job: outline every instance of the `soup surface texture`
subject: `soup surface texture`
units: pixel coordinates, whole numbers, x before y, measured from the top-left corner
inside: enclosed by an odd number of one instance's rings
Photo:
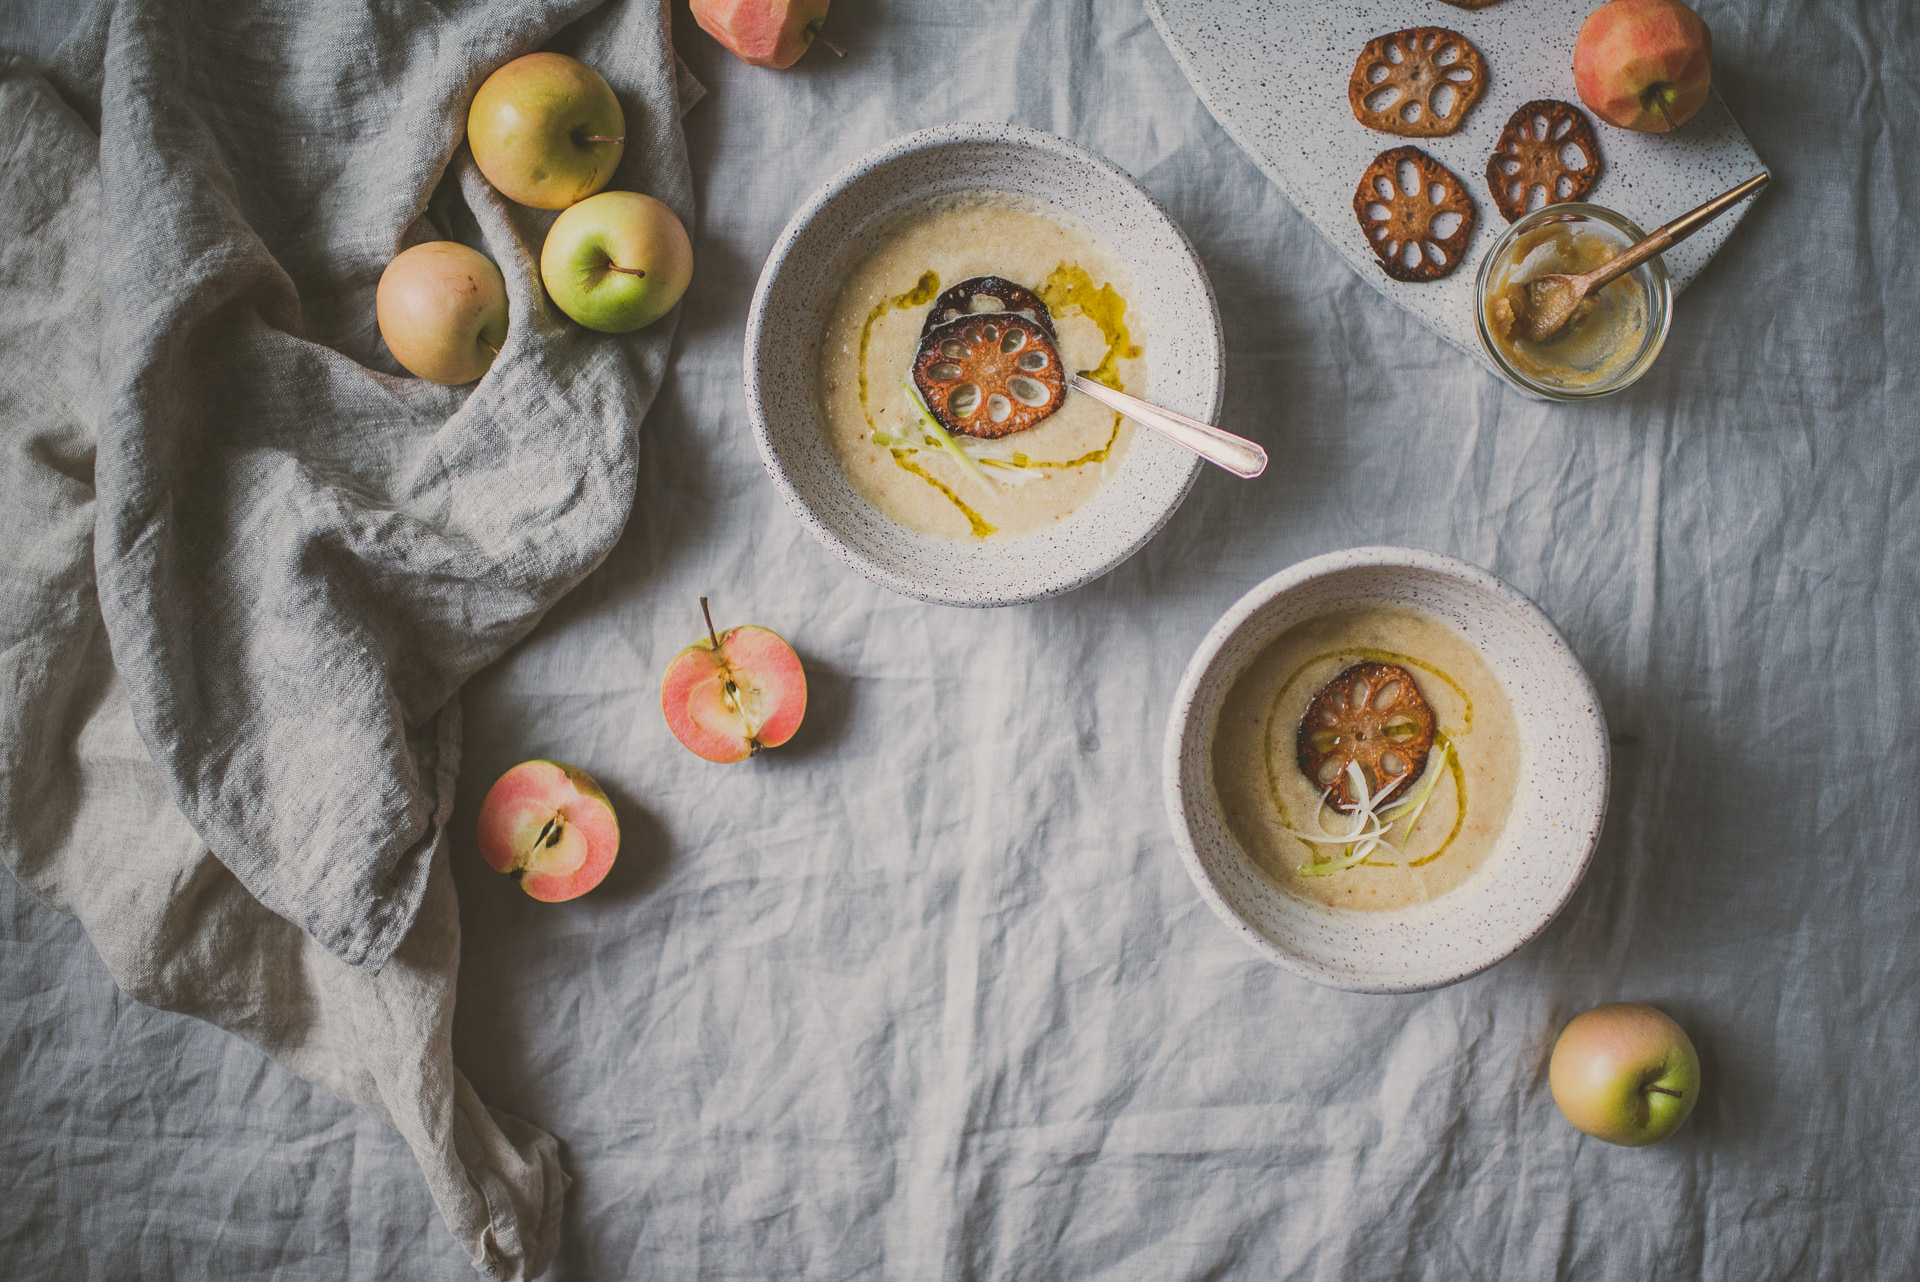
[[[1213,776],[1228,827],[1261,875],[1285,892],[1334,908],[1379,911],[1417,906],[1455,889],[1488,862],[1507,823],[1522,765],[1518,731],[1503,687],[1471,644],[1437,618],[1402,607],[1368,607],[1325,615],[1298,624],[1270,642],[1237,678],[1223,702],[1213,745]],[[1385,820],[1396,805],[1425,798],[1423,807],[1403,807],[1385,845],[1351,867],[1329,872],[1349,851],[1345,844],[1308,841],[1294,834],[1345,833],[1353,820],[1322,803],[1321,792],[1297,765],[1296,738],[1302,717],[1320,689],[1356,663],[1395,663],[1410,672],[1437,719],[1438,733],[1423,777],[1400,786],[1379,806]]]
[[[1127,280],[1121,261],[1082,224],[1050,204],[992,192],[946,197],[899,219],[853,269],[832,308],[821,350],[817,389],[823,435],[859,494],[883,514],[912,529],[944,539],[1012,538],[1052,526],[1082,508],[1117,469],[1131,439],[1132,425],[1088,397],[1069,393],[1062,407],[1031,429],[989,441],[956,434],[943,444],[923,424],[908,383],[925,319],[939,293],[972,277],[999,276],[1035,292],[1048,306],[1064,368],[1137,395],[1145,395],[1145,351],[1126,303]]]

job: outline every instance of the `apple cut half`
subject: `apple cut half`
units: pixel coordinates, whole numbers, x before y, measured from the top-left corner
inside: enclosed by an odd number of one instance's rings
[[[800,727],[808,700],[805,673],[797,654],[785,640],[767,628],[749,625],[715,632],[706,598],[700,599],[709,635],[681,650],[667,668],[662,685],[662,709],[670,730],[684,746],[707,760],[725,764],[744,760],[764,748],[784,745]]]
[[[494,870],[517,877],[521,888],[535,900],[554,903],[579,897],[599,885],[613,865],[621,841],[617,818],[607,795],[588,774],[572,766],[548,760],[531,760],[512,767],[495,782],[484,800],[477,825],[481,855]]]

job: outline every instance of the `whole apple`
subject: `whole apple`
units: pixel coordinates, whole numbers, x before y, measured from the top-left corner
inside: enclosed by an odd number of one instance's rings
[[[376,291],[376,317],[382,336],[395,359],[411,373],[438,384],[457,385],[474,381],[486,373],[505,340],[508,324],[508,302],[502,275],[494,263],[474,249],[453,241],[434,241],[413,246],[395,257],[383,272]]]
[[[1578,35],[1574,59],[1575,86],[1582,100],[1597,116],[1615,125],[1644,132],[1669,132],[1693,116],[1707,102],[1711,81],[1711,33],[1699,15],[1680,0],[1610,0],[1588,16]]]
[[[511,200],[540,209],[561,210],[607,186],[624,152],[625,116],[610,86],[597,72],[572,57],[541,51],[508,62],[489,76],[476,94],[468,116],[468,141],[475,161],[488,181]]]
[[[541,274],[551,298],[568,315],[583,326],[604,332],[626,332],[646,326],[666,315],[682,297],[690,281],[693,264],[690,240],[682,223],[662,201],[640,193],[613,190],[587,199],[564,211],[552,224],[541,250]]]
[[[829,0],[691,0],[691,13],[700,26],[742,60],[751,65],[776,69],[789,67],[805,52],[820,31],[829,7]]]
[[[1640,1003],[1609,1003],[1587,1011],[1571,1020],[1556,1043],[1549,1066],[1549,1085],[1560,1110],[1576,1128],[1605,1141],[1623,1146],[1643,1146],[1667,1138],[1685,1122],[1698,1101],[1702,1073],[1696,1051],[1686,1032],[1664,1012]]]

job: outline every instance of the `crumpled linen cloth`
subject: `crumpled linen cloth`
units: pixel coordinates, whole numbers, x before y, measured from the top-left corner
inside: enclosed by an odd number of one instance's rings
[[[1908,246],[1920,194],[1920,13],[1876,0],[1698,0],[1714,31],[1718,88],[1777,179],[1679,305],[1666,352],[1637,388],[1594,406],[1542,406],[1508,391],[1357,279],[1208,117],[1133,0],[835,1],[826,30],[849,57],[817,50],[783,74],[741,67],[678,14],[675,42],[710,94],[687,119],[702,254],[672,371],[648,420],[634,517],[616,550],[520,645],[469,683],[450,855],[463,926],[455,1057],[483,1097],[561,1138],[571,1186],[553,1279],[1289,1279],[1832,1280],[1920,1277],[1920,1114],[1907,1068],[1920,1050],[1920,806],[1920,628],[1920,263]],[[1139,176],[1193,239],[1218,293],[1228,346],[1225,421],[1275,454],[1257,483],[1208,472],[1156,540],[1111,576],[1052,602],[986,613],[924,606],[867,585],[803,533],[768,484],[744,424],[740,335],[757,270],[792,210],[838,166],[904,130],[953,119],[1010,120],[1071,136]],[[1616,743],[1608,825],[1588,877],[1559,920],[1512,960],[1446,991],[1384,999],[1319,990],[1256,959],[1215,922],[1177,863],[1160,796],[1159,750],[1179,672],[1212,621],[1254,582],[1306,555],[1375,541],[1425,546],[1483,563],[1543,604],[1594,678]],[[0,1243],[20,1271],[47,1276],[467,1277],[394,1137],[214,1030],[120,1000],[76,928],[0,882]],[[1652,1000],[1691,1030],[1706,1065],[1704,1102],[1676,1138],[1639,1151],[1584,1140],[1557,1116],[1545,1077],[1560,1022],[1612,999]],[[813,704],[794,742],[735,767],[703,764],[675,745],[658,714],[658,674],[701,631],[700,594],[720,622],[777,627],[808,663]],[[535,753],[578,761],[613,791],[627,841],[606,885],[573,905],[537,905],[479,864],[470,823],[494,774]]]
[[[460,929],[445,847],[460,745],[459,684],[521,635],[611,548],[630,511],[640,420],[663,376],[672,324],[616,341],[572,326],[546,300],[536,269],[544,221],[493,193],[464,151],[465,103],[493,66],[551,42],[589,57],[622,95],[631,134],[616,184],[651,191],[692,218],[665,6],[572,2],[347,8],[129,2],[96,7],[57,61],[56,86],[13,58],[0,65],[0,547],[0,852],[28,888],[79,919],[120,987],[143,1003],[199,1016],[256,1043],[293,1071],[391,1123],[412,1150],[454,1238],[486,1276],[531,1277],[554,1254],[566,1181],[550,1136],[482,1103],[450,1059]],[[374,325],[373,290],[386,261],[407,244],[450,236],[476,243],[501,265],[510,296],[510,335],[492,371],[469,390],[398,376]]]

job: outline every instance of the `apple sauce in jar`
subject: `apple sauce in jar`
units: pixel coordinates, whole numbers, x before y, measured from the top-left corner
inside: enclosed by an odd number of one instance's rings
[[[1664,265],[1656,255],[1588,297],[1563,330],[1542,343],[1523,338],[1519,322],[1525,307],[1524,294],[1528,282],[1548,274],[1576,275],[1604,265],[1640,238],[1639,230],[1615,213],[1579,202],[1567,202],[1540,209],[1516,222],[1491,249],[1479,272],[1476,322],[1482,342],[1497,370],[1522,390],[1546,399],[1573,400],[1608,394],[1629,385],[1650,366],[1666,336],[1671,292]]]

